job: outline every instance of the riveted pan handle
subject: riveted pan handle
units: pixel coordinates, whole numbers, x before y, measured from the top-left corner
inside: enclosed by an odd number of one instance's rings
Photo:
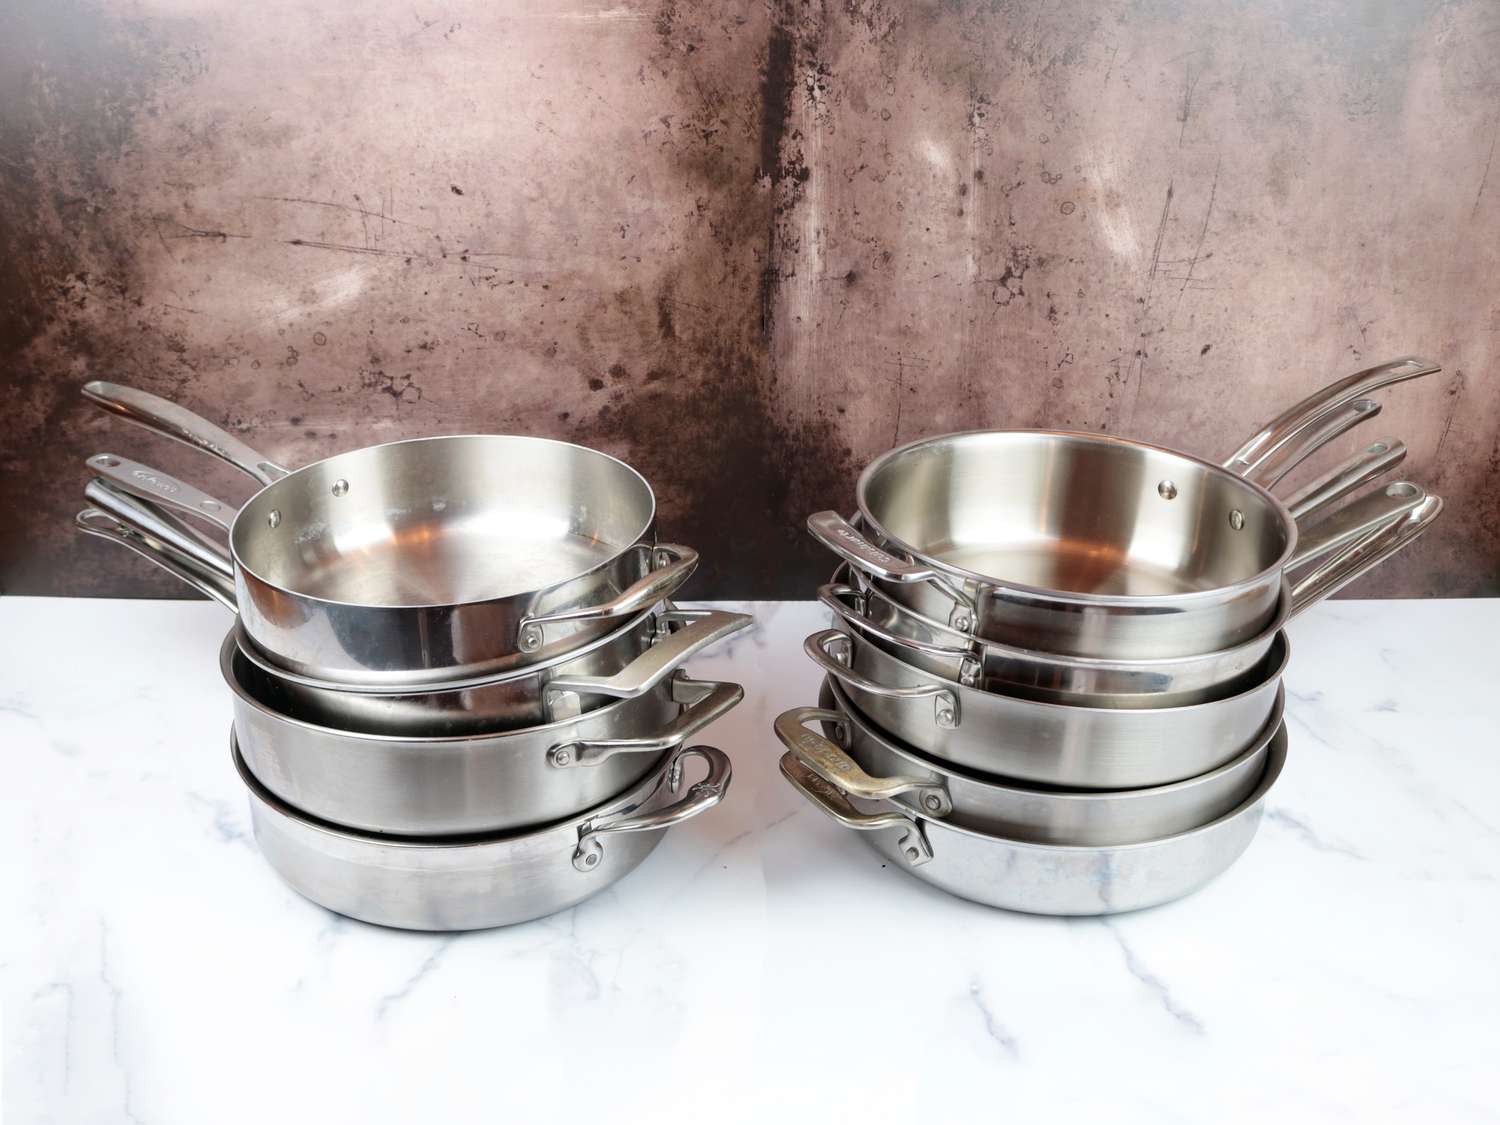
[[[873,814],[860,812],[839,789],[818,776],[788,751],[780,760],[781,773],[800,794],[822,812],[841,826],[859,831],[902,830],[903,834],[899,842],[900,852],[908,866],[919,866],[931,860],[933,854],[921,824],[913,817],[892,810]]]
[[[664,782],[675,792],[679,785],[684,762],[693,757],[701,758],[709,768],[706,777],[689,787],[682,797],[665,807],[651,813],[636,815],[613,814],[587,820],[579,827],[578,843],[572,858],[573,866],[582,873],[597,870],[606,856],[600,837],[613,834],[664,830],[698,815],[719,804],[727,792],[732,778],[731,760],[720,750],[706,746],[695,746],[679,750],[658,774],[657,791]]]
[[[923,811],[935,817],[944,817],[952,812],[952,802],[945,785],[938,779],[914,776],[873,777],[839,746],[811,729],[806,724],[816,722],[845,725],[848,721],[840,711],[818,708],[800,707],[784,712],[774,721],[774,729],[777,737],[798,762],[849,797],[870,800],[884,800],[903,794],[915,795]]]
[[[1296,615],[1330,596],[1408,546],[1428,530],[1442,512],[1444,502],[1440,497],[1429,494],[1402,519],[1390,523],[1349,544],[1311,571],[1292,582],[1291,615]]]
[[[959,683],[969,686],[977,684],[982,670],[981,662],[971,648],[942,645],[896,634],[870,620],[864,612],[866,593],[845,584],[829,583],[819,587],[818,596],[820,601],[852,629],[856,629],[868,636],[895,647],[957,662],[956,677]]]
[[[1373,442],[1360,451],[1284,499],[1284,503],[1295,519],[1300,520],[1309,515],[1330,507],[1340,499],[1398,466],[1404,461],[1408,450],[1405,444],[1396,438],[1384,438]]]
[[[1289,569],[1300,567],[1340,549],[1374,531],[1392,524],[1419,506],[1427,494],[1423,487],[1408,481],[1398,481],[1372,491],[1305,528],[1299,525],[1297,545],[1293,556],[1286,565]]]
[[[109,453],[100,453],[89,458],[86,465],[100,477],[119,490],[197,516],[227,531],[231,529],[237,509],[197,488],[155,468]]]
[[[595,765],[622,753],[659,753],[681,746],[691,737],[729,711],[743,699],[744,691],[740,685],[726,682],[704,681],[688,678],[679,671],[671,684],[673,698],[685,707],[663,730],[652,737],[580,740],[556,746],[549,750],[547,760],[552,767],[563,768]]]
[[[89,481],[85,487],[85,496],[96,508],[109,512],[128,526],[148,535],[194,561],[200,566],[230,579],[234,576],[233,564],[223,545],[187,526],[153,504],[121,492],[104,480],[96,478]]]
[[[103,408],[122,417],[128,421],[217,457],[266,485],[287,476],[289,471],[250,447],[232,434],[182,406],[151,393],[105,381],[92,381],[83,388],[83,395]]]
[[[237,612],[236,594],[233,585],[221,575],[200,567],[191,560],[176,554],[167,546],[133,529],[109,512],[91,508],[78,512],[75,521],[77,530],[121,544],[233,612]]]
[[[545,688],[546,705],[553,719],[575,716],[582,712],[578,695],[592,694],[621,698],[634,698],[647,692],[700,650],[748,626],[752,619],[749,615],[715,611],[691,611],[673,610],[667,619],[685,620],[689,623],[659,639],[621,671],[611,676],[558,676],[549,681]]]
[[[698,565],[699,555],[693,548],[672,544],[643,545],[650,549],[652,570],[615,597],[606,602],[542,615],[528,616],[522,619],[518,632],[518,646],[522,652],[536,652],[543,646],[546,626],[569,622],[597,621],[632,615],[672,596],[686,581]]]
[[[835,628],[814,633],[805,640],[804,651],[816,665],[856,691],[886,699],[904,700],[934,698],[935,724],[944,729],[954,729],[960,725],[961,714],[957,694],[937,684],[928,684],[904,687],[891,687],[870,679],[852,668],[853,638]]]
[[[1309,429],[1346,404],[1391,384],[1441,371],[1440,365],[1412,356],[1407,356],[1363,370],[1327,386],[1290,408],[1265,426],[1242,445],[1225,463],[1225,468],[1242,476],[1251,474],[1267,459],[1278,455],[1282,448],[1296,441]]]

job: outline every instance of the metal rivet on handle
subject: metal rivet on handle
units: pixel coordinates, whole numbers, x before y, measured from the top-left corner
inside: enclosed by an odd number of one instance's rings
[[[94,459],[94,463],[100,466],[110,468],[117,467],[120,463],[119,459],[110,455],[100,455]]]
[[[925,808],[930,811],[936,813],[941,809],[942,805],[941,799],[935,794],[928,794],[924,799],[923,803]]]
[[[555,764],[559,766],[565,766],[570,764],[571,760],[571,754],[566,750],[560,750],[555,751],[554,758]]]

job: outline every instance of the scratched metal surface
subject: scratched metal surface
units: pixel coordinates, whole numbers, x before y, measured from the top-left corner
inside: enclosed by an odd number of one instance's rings
[[[0,424],[0,582],[7,593],[178,594],[131,555],[72,533],[87,454],[111,448],[186,474],[237,499],[248,491],[235,474],[84,408],[76,389],[88,377],[111,377],[183,399],[288,463],[398,436],[474,431],[524,431],[581,441],[629,458],[659,489],[663,532],[706,553],[695,596],[806,596],[831,565],[799,528],[809,510],[849,506],[857,468],[886,447],[928,433],[983,426],[1104,428],[1215,455],[1319,381],[1409,350],[1443,361],[1444,375],[1386,394],[1386,413],[1359,436],[1394,433],[1411,446],[1408,472],[1451,500],[1441,529],[1352,592],[1403,595],[1495,593],[1500,552],[1500,385],[1493,376],[1500,185],[1488,183],[1499,118],[1500,11],[1488,3],[1306,0],[801,5],[566,0],[410,6],[300,0],[16,0],[0,17],[0,288],[8,407]]]

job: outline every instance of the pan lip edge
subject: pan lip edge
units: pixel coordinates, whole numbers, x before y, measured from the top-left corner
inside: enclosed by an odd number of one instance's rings
[[[1127,611],[1187,603],[1232,600],[1238,593],[1249,591],[1285,570],[1297,547],[1297,523],[1287,506],[1264,486],[1235,474],[1219,464],[1175,448],[1121,436],[1085,431],[1034,428],[1026,429],[975,429],[927,436],[909,441],[884,452],[862,469],[854,488],[860,518],[887,543],[953,578],[1033,601],[1112,607]],[[1284,548],[1276,560],[1253,575],[1232,584],[1173,594],[1141,595],[1107,595],[1054,589],[1006,580],[962,568],[925,554],[889,531],[869,510],[866,494],[878,470],[922,446],[959,439],[993,436],[1050,437],[1153,452],[1179,458],[1217,475],[1229,478],[1257,495],[1280,519],[1287,532]]]
[[[628,552],[657,543],[656,526],[659,508],[654,488],[644,474],[626,461],[602,450],[561,439],[524,434],[453,433],[402,438],[343,451],[293,469],[285,476],[261,487],[240,506],[227,537],[238,585],[240,572],[259,584],[284,596],[312,604],[368,610],[454,610],[509,601],[531,599],[544,590],[528,590],[460,602],[368,603],[333,598],[302,592],[284,583],[273,581],[245,562],[239,547],[237,532],[241,522],[269,491],[338,459],[399,446],[450,441],[501,440],[529,444],[557,446],[582,451],[610,462],[624,470],[644,489],[645,511],[636,535],[625,545],[615,548],[609,557],[554,584],[560,586],[581,580],[613,566]]]

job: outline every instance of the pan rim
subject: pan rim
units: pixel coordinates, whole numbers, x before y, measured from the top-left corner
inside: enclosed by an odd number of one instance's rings
[[[1110,434],[1042,428],[1016,429],[972,429],[918,438],[884,452],[861,471],[856,483],[856,501],[862,521],[886,543],[954,579],[1036,601],[1117,608],[1128,611],[1177,606],[1187,603],[1224,601],[1280,575],[1295,554],[1298,536],[1296,520],[1282,502],[1264,487],[1206,459],[1166,446]],[[1144,595],[1112,595],[1055,589],[996,578],[931,557],[892,533],[871,512],[866,498],[876,475],[900,457],[920,447],[947,441],[1000,436],[1059,438],[1091,444],[1138,449],[1173,457],[1227,478],[1248,490],[1278,515],[1288,535],[1279,558],[1253,575],[1232,584],[1179,593]]]
[[[1253,741],[1237,756],[1207,771],[1171,782],[1138,788],[1110,789],[1088,789],[1040,785],[1029,786],[1018,780],[1009,781],[941,760],[908,746],[882,730],[856,707],[844,687],[833,676],[824,676],[826,689],[835,703],[833,709],[842,712],[845,719],[856,727],[862,737],[868,738],[878,746],[934,773],[1008,794],[1039,797],[1071,803],[1081,799],[1106,799],[1115,801],[1152,798],[1189,788],[1241,768],[1247,760],[1268,747],[1285,721],[1285,685],[1279,683],[1272,711]]]
[[[605,570],[616,563],[625,553],[655,542],[654,528],[658,510],[656,494],[647,477],[621,458],[592,447],[560,439],[523,434],[456,433],[409,437],[346,450],[293,469],[287,475],[262,487],[239,507],[227,539],[238,585],[241,573],[267,589],[312,604],[372,610],[440,610],[526,599]],[[646,500],[644,517],[634,539],[615,549],[610,556],[549,586],[464,601],[361,602],[305,593],[288,584],[273,581],[245,562],[238,541],[242,519],[248,525],[252,507],[257,517],[267,502],[262,499],[286,482],[302,476],[339,459],[405,445],[498,439],[508,442],[556,446],[581,451],[616,465],[641,485]]]

